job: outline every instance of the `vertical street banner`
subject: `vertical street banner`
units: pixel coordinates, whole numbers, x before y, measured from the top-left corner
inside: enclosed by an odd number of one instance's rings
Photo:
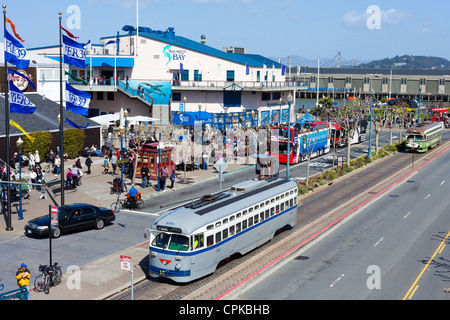
[[[64,47],[63,51],[64,59],[64,63],[77,67],[85,69],[86,52],[85,54],[84,46],[64,35],[63,36],[63,43]]]
[[[36,110],[36,106],[23,94],[21,90],[16,87],[13,83],[14,82],[9,82],[9,88],[10,92],[9,93],[10,113],[14,113],[31,114]]]
[[[88,116],[89,106],[90,101],[91,97],[89,93],[73,88],[70,84],[66,83],[66,110],[70,110],[76,113],[81,115]]]
[[[16,40],[5,28],[4,32],[5,42],[5,60],[11,64],[15,65],[18,69],[27,69],[30,63],[30,60],[26,58],[27,51],[20,41]]]

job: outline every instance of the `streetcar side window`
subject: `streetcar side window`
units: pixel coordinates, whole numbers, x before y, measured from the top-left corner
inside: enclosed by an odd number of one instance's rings
[[[269,217],[269,210],[268,208],[265,212],[265,219],[268,219]]]
[[[253,224],[253,217],[250,217],[248,220],[248,225],[250,228]]]
[[[224,240],[228,238],[228,228],[227,228],[223,230],[222,235],[222,239],[224,239]]]
[[[235,234],[235,226],[233,225],[234,226],[230,226],[229,231],[229,233],[231,236]]]
[[[294,206],[293,205],[294,200],[292,199],[290,199],[290,207]]]
[[[256,225],[259,221],[259,216],[257,213],[254,217],[254,222]]]
[[[242,223],[242,230],[245,230],[247,227],[247,220],[243,220]]]
[[[240,222],[236,224],[236,233],[239,233],[241,230],[241,222]]]
[[[260,221],[263,221],[264,219],[264,211],[260,213]]]
[[[219,243],[222,239],[222,232],[217,232],[215,236],[215,240],[217,240],[214,242]]]
[[[275,211],[275,209],[273,206],[270,210],[270,216],[273,216]]]
[[[281,207],[280,208],[281,212],[284,211],[284,203],[281,203]]]
[[[198,248],[200,248],[204,246],[203,238],[203,234],[198,234],[200,235],[194,235],[192,238],[192,243],[193,247],[192,249],[194,250]]]
[[[209,247],[213,245],[214,243],[214,237],[213,235],[209,235],[207,238],[207,246]]]

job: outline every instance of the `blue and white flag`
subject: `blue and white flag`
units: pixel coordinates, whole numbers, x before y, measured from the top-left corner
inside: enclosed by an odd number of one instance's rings
[[[63,34],[64,54],[64,63],[69,64],[69,65],[81,68],[85,68],[85,64],[86,54],[83,45],[78,43],[75,41],[64,35]]]
[[[5,28],[4,32],[5,42],[5,57],[6,61],[14,65],[20,69],[27,69],[30,63],[30,60],[26,58],[27,51],[20,41],[16,40]]]
[[[286,66],[282,65],[282,76],[286,75],[285,74]]]
[[[73,88],[70,84],[66,83],[66,110],[70,110],[78,114],[86,116],[88,115],[89,105],[91,97],[90,93]]]
[[[248,64],[246,64],[246,75],[249,75],[250,73],[250,69]]]
[[[9,93],[10,113],[14,113],[31,114],[36,110],[36,105],[35,105],[23,94],[21,90],[16,87],[13,83],[14,82],[9,82],[9,88],[10,92]]]
[[[90,123],[89,122],[84,126],[77,125],[77,124],[66,117],[65,116],[65,121],[73,127],[79,129],[86,129],[89,125]]]

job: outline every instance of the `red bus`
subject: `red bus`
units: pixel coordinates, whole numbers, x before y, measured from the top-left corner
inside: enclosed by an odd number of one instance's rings
[[[309,131],[301,131],[294,127],[290,127],[290,152],[289,163],[292,164],[298,163],[307,159],[308,155],[314,157],[324,155],[330,151],[330,131],[328,126],[318,126],[314,128],[311,126]],[[270,150],[271,155],[278,158],[280,163],[285,164],[287,163],[288,156],[287,151],[288,141],[287,143],[288,127],[273,127],[271,134],[271,143],[278,141],[278,150]]]
[[[431,109],[431,121],[436,122],[440,122],[444,121],[445,117],[449,112],[449,108],[445,107],[436,107]]]
[[[331,143],[333,146],[340,147],[348,145],[347,136],[347,132],[339,123],[335,123],[331,125]],[[357,126],[355,131],[351,137],[350,144],[354,144],[364,142],[366,139],[366,134],[368,121],[364,119],[360,119]]]

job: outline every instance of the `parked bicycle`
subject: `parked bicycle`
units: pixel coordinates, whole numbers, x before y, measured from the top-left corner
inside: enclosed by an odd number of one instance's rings
[[[110,209],[114,211],[115,212],[120,212],[121,209],[132,209],[132,204],[131,199],[127,196],[128,197],[120,201],[120,193],[117,198],[116,202],[112,203],[110,207]],[[141,193],[139,193],[136,197],[136,205],[137,209],[143,209],[144,205],[144,201],[141,197]]]
[[[56,261],[55,264],[50,266],[46,265],[40,265],[39,270],[42,274],[35,278],[35,286],[34,290],[38,292],[43,292],[46,294],[48,294],[51,286],[56,286],[60,284],[62,280],[62,273],[61,268]]]

